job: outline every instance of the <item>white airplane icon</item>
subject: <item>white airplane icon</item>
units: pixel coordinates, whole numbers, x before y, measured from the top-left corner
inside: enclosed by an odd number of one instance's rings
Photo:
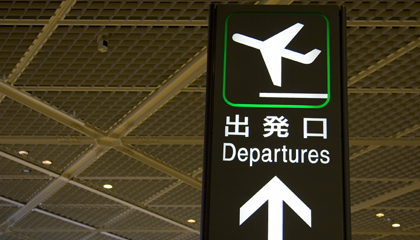
[[[269,38],[263,41],[253,38],[237,33],[236,33],[231,37],[234,41],[260,50],[270,76],[274,85],[281,87],[282,81],[282,64],[282,58],[286,58],[295,61],[305,64],[311,64],[317,57],[321,52],[320,50],[314,49],[306,54],[302,54],[285,48],[303,27],[304,25],[300,23],[297,23],[292,26]]]

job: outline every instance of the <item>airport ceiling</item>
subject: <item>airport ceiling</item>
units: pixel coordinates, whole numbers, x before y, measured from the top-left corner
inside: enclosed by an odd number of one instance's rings
[[[199,240],[201,187],[205,106],[207,26],[209,1],[74,1],[2,1],[0,6],[0,119],[0,239],[14,240],[51,239],[57,240],[100,239]],[[352,229],[353,240],[420,240],[420,76],[420,1],[407,0],[369,1],[298,1],[270,0],[266,1],[222,1],[222,3],[316,5],[333,4],[347,6],[348,95]],[[109,41],[108,52],[99,52],[97,40],[105,34]],[[103,184],[111,184],[113,189],[104,189]],[[400,228],[392,228],[392,223],[400,223]],[[50,165],[42,164],[46,160],[52,161]],[[380,211],[385,217],[375,217]]]

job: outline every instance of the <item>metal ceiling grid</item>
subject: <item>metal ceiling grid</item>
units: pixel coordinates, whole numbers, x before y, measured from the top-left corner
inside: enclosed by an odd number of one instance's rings
[[[204,131],[205,97],[205,93],[185,92],[181,92],[172,99],[150,117],[137,128],[128,135],[131,136],[145,136],[149,135],[154,136],[177,136],[181,135],[196,136],[202,136]]]
[[[20,59],[32,43],[33,39],[35,39],[38,34],[43,28],[39,26],[8,26],[0,25],[0,77],[3,79],[9,75]]]
[[[389,137],[403,131],[408,128],[417,124],[420,117],[420,113],[416,109],[420,104],[420,99],[417,94],[350,94],[348,98],[349,120],[349,132],[350,136],[355,136],[362,137],[366,136],[377,137]]]
[[[130,178],[131,177],[137,177],[147,179],[147,178],[166,179],[173,179],[173,178],[139,161],[112,149],[106,153],[98,159],[78,175],[77,178],[86,180],[93,179],[113,179],[108,177],[113,177],[118,180],[119,179],[124,179],[124,177]]]
[[[49,212],[53,212],[59,215],[73,220],[96,228],[100,228],[111,219],[112,219],[128,209],[121,206],[118,208],[113,207],[109,207],[106,205],[102,208],[91,207],[90,205],[84,205],[84,207],[80,207],[79,205],[75,205],[71,204],[67,206],[57,205],[52,204],[48,205],[41,204],[40,208]]]
[[[172,216],[184,222],[188,221],[190,219],[194,219],[196,222],[190,225],[197,227],[200,226],[201,207],[200,205],[192,206],[182,206],[180,205],[179,207],[173,206],[164,206],[160,207],[156,206],[151,206],[152,208],[157,210],[159,212],[163,212],[170,216]]]
[[[189,87],[195,88],[197,90],[195,91],[199,91],[199,89],[206,87],[206,74],[204,74],[198,78],[189,85]],[[205,90],[204,88],[203,90]]]
[[[60,26],[54,33],[15,84],[17,86],[134,86],[157,87],[206,45],[207,28],[197,27],[161,27],[157,26],[141,27],[132,27]],[[108,51],[104,53],[98,52],[97,37],[103,33],[107,33],[111,35],[108,46]]]
[[[181,185],[177,186],[175,191],[169,191],[164,195],[163,195],[148,204],[152,205],[196,205],[194,206],[202,204],[201,203],[201,191],[198,190],[190,186],[183,183]]]
[[[143,101],[149,94],[149,92],[87,92],[73,91],[69,92],[32,92],[32,95],[37,97],[43,101],[47,102],[61,110],[68,113],[74,117],[80,119],[105,131],[112,127],[114,123],[120,119],[128,112],[138,105],[138,103]]]
[[[144,1],[146,2],[132,1],[113,2],[105,1],[78,1],[67,16],[67,19],[71,19],[118,20],[206,20],[208,16],[208,10],[209,6],[212,1],[208,0],[200,1],[185,1],[181,2],[171,0],[167,1]],[[218,1],[224,3],[231,2],[233,1]],[[250,2],[248,1],[235,1],[238,2]]]
[[[148,145],[144,146],[136,146],[141,149],[155,158],[167,163],[172,166],[186,173],[191,173],[197,169],[202,167],[203,151],[203,145],[157,145]]]
[[[104,180],[83,180],[80,181],[86,185],[91,186],[99,190],[103,189],[103,184],[110,184],[114,187],[112,189],[105,191],[112,195],[136,204],[141,205],[140,203],[150,197],[156,192],[160,191],[164,189],[177,180],[171,179],[144,179],[140,180],[118,179],[106,179]]]
[[[374,20],[380,20],[385,21],[389,20],[402,21],[411,20],[418,21],[419,17],[420,5],[419,1],[406,0],[390,1],[359,1],[355,0],[351,1],[347,0],[333,1],[328,0],[316,1],[309,1],[307,0],[301,1],[295,0],[297,1],[293,1],[292,5],[296,5],[301,4],[306,5],[310,4],[317,5],[343,5],[347,7],[347,16],[350,21],[359,20],[369,21]]]
[[[0,174],[2,179],[6,179],[7,177],[12,178],[16,177],[16,178],[20,177],[25,178],[32,178],[43,177],[50,178],[50,177],[42,173],[35,170],[33,170],[20,164],[3,157],[0,157]],[[30,170],[30,173],[26,173],[21,171],[25,169]]]
[[[53,15],[55,11],[60,5],[61,1],[9,1],[3,0],[0,9],[0,15],[5,19],[49,19]]]
[[[362,80],[354,84],[353,87],[360,88],[364,87],[367,88],[373,88],[371,87],[379,88],[390,89],[388,88],[407,89],[420,89],[420,70],[416,67],[420,64],[419,60],[420,56],[420,49],[417,48],[402,56],[392,63],[378,70]],[[420,31],[412,35],[414,36],[420,36]]]
[[[411,225],[412,222],[418,221],[418,212],[414,211],[388,210],[374,209],[366,209],[355,213],[352,217],[352,229],[357,232],[363,231],[367,231],[386,232],[391,231],[398,232],[399,230],[391,227],[391,224],[398,222],[402,228],[406,228]],[[385,214],[384,217],[376,217],[376,214],[380,212]]]
[[[9,199],[15,200],[19,202],[28,202],[31,198],[35,196],[37,192],[46,186],[50,181],[50,179],[0,179],[0,190],[3,196]]]
[[[137,211],[132,211],[127,213],[124,217],[113,223],[108,225],[108,227],[116,229],[145,229],[150,228],[150,230],[164,230],[166,229],[178,231],[180,230],[184,231],[185,229],[180,228],[166,222]],[[133,239],[142,239],[137,237],[136,237]]]
[[[6,98],[1,102],[0,107],[0,116],[8,116],[6,117],[0,118],[0,132],[4,135],[38,135],[75,136],[80,136],[80,134],[76,132],[72,129],[61,124],[39,113],[8,98]]]
[[[396,189],[409,185],[410,182],[386,182],[364,181],[351,181],[350,184],[351,205],[353,206],[361,203]]]
[[[420,169],[420,162],[417,157],[420,153],[420,149],[417,147],[387,146],[389,147],[381,147],[361,156],[358,158],[350,162],[352,178],[363,178],[367,176],[372,179],[387,179],[390,181],[394,180],[407,181],[415,181],[416,179],[420,179],[420,172],[416,169]],[[403,161],[396,161],[396,159],[403,159]]]
[[[26,156],[14,154],[32,163],[43,167],[57,173],[61,173],[68,167],[81,155],[85,152],[89,145],[30,145],[17,144],[11,145],[5,144],[1,147],[7,147],[9,153],[15,152],[16,153],[22,149],[30,153]],[[45,165],[41,162],[45,160],[49,160],[53,163],[50,165]]]
[[[419,204],[420,194],[420,190],[416,190],[406,194],[375,205],[375,207],[390,208],[394,208],[398,209],[400,208],[404,209],[405,208],[410,208],[417,211],[420,207]]]
[[[368,67],[383,59],[390,54],[397,51],[400,48],[417,39],[420,33],[419,28],[399,27],[348,27],[347,31],[348,71],[348,76],[350,77],[354,76]],[[359,87],[368,85],[367,77],[361,81],[363,84],[357,83],[353,86]],[[391,68],[393,67],[388,65],[384,68]],[[383,86],[380,83],[379,86]]]

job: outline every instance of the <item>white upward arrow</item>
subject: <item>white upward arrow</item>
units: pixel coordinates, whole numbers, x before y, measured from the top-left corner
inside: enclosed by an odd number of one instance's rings
[[[239,226],[244,222],[268,200],[268,240],[283,240],[283,201],[311,228],[311,209],[306,206],[277,176],[276,176],[271,180],[240,208],[240,219]]]

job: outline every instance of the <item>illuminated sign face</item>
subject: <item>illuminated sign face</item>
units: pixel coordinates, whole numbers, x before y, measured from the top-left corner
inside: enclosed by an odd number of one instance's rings
[[[302,108],[320,108],[328,104],[330,93],[330,44],[329,21],[324,15],[311,13],[307,14],[295,13],[273,12],[269,14],[256,12],[250,13],[237,12],[230,15],[225,21],[225,47],[224,72],[223,76],[224,84],[223,96],[227,104],[236,107]],[[268,31],[261,19],[265,19],[270,23],[270,31]],[[238,64],[230,59],[247,59]],[[242,96],[237,96],[236,91],[244,91]],[[298,23],[291,19],[299,19]],[[297,51],[300,48],[302,52]]]
[[[202,240],[265,240],[294,240],[301,239],[324,240],[349,240],[349,210],[346,206],[348,195],[346,158],[347,154],[346,127],[343,116],[347,107],[344,101],[346,84],[344,80],[341,49],[342,28],[339,22],[346,22],[340,8],[329,6],[243,6],[222,5],[212,10],[215,17],[210,22],[210,36],[207,107],[206,116],[207,120],[203,188]]]

